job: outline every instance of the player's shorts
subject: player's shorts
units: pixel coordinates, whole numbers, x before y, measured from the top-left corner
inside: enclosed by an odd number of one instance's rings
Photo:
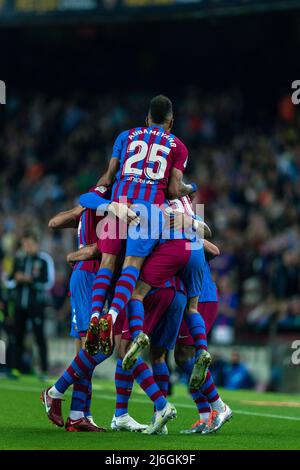
[[[198,310],[201,314],[205,323],[206,330],[206,334],[208,334],[216,320],[218,313],[218,302],[212,301],[214,302],[204,302],[198,303]],[[176,343],[181,345],[188,346],[194,346],[194,341],[190,333],[185,320],[182,320],[178,336]]]
[[[187,301],[186,295],[181,291],[176,291],[173,301],[164,314],[155,328],[151,336],[151,343],[155,346],[164,348],[168,350],[174,349],[185,310]]]
[[[203,245],[204,244],[195,242],[190,244],[191,249],[190,251],[190,255],[187,263],[183,270],[181,271],[180,276],[184,283],[186,287],[187,293],[188,298],[197,297],[201,295],[202,287],[203,276],[205,264],[205,259]]]
[[[153,250],[159,240],[163,225],[163,211],[157,206],[148,202],[133,201],[133,206],[130,207],[140,216],[141,222],[138,226],[130,226],[128,229],[128,235],[126,247],[126,256],[147,257]]]
[[[164,288],[151,291],[146,297],[144,301],[144,307],[145,313],[143,331],[150,337],[156,328],[162,318],[164,318],[166,312],[172,303],[175,296],[175,292],[174,288]],[[124,320],[122,335],[122,339],[130,341],[131,339],[127,315]],[[178,322],[179,326],[180,326],[180,321]]]
[[[153,287],[158,288],[164,287],[165,283],[180,271],[187,265],[191,255],[191,251],[187,247],[188,241],[181,239],[169,240],[157,245],[149,257],[144,262],[140,275],[140,279]]]
[[[101,253],[105,253],[115,255],[119,255],[125,251],[126,244],[127,230],[127,225],[116,217],[108,216],[107,218],[103,219],[103,221],[99,223],[99,227],[97,230],[97,234],[99,238],[97,244],[98,249]]]
[[[90,272],[78,269],[72,271],[72,274],[70,280],[70,290],[71,298],[70,296],[71,308],[71,330],[70,335],[79,339],[88,329],[92,310],[92,287],[96,274]]]

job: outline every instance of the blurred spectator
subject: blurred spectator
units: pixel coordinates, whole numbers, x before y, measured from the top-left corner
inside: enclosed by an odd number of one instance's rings
[[[230,363],[225,366],[223,372],[224,378],[223,387],[230,390],[246,389],[250,389],[254,388],[255,384],[254,380],[247,366],[242,361],[239,353],[233,351]]]
[[[32,328],[39,351],[39,357],[42,374],[44,375],[48,372],[47,344],[44,331],[45,293],[53,287],[54,279],[54,267],[52,258],[46,253],[39,251],[38,238],[35,232],[28,230],[21,236],[21,249],[17,252],[13,262],[13,269],[7,281],[7,287],[12,290],[14,303],[13,331],[10,339],[13,341],[13,354],[11,366],[12,370],[20,371],[24,371],[24,341],[27,330],[29,321]]]

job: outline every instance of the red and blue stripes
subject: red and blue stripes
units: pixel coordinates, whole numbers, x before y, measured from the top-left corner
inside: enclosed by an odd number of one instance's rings
[[[132,369],[133,376],[136,381],[145,392],[152,401],[154,405],[157,410],[162,410],[166,406],[167,402],[162,392],[159,388],[155,381],[152,373],[150,369],[144,361],[139,357],[136,363]]]
[[[125,308],[131,298],[132,294],[137,282],[139,275],[139,270],[138,268],[131,266],[122,269],[121,275],[116,285],[114,297],[112,301],[110,309],[114,310],[118,314]]]
[[[132,390],[134,379],[131,370],[125,372],[122,368],[122,359],[118,359],[116,366],[115,376],[116,398],[116,403],[115,416],[118,417],[128,413],[128,405]]]
[[[201,314],[197,312],[198,313],[192,312],[187,312],[184,317],[190,333],[194,341],[196,350],[195,354],[197,358],[202,350],[207,350],[207,343],[206,330],[205,323]]]
[[[144,317],[145,315],[143,301],[137,299],[133,299],[129,301],[127,310],[127,314],[131,339],[133,340],[143,331]]]
[[[154,380],[163,394],[165,398],[168,396],[169,386],[169,381],[170,375],[168,367],[166,363],[167,362],[161,362],[159,363],[154,363],[152,366]]]
[[[89,355],[86,350],[81,349],[68,368],[64,372],[55,384],[56,389],[61,393],[65,393],[69,386],[73,384],[81,378],[84,377],[88,377],[92,374],[95,367],[109,357],[99,352],[94,356]]]
[[[71,411],[83,411],[88,417],[90,414],[91,390],[91,373],[89,376],[83,377],[74,383],[73,388],[72,398],[71,405]]]
[[[93,284],[92,305],[92,314],[97,312],[101,314],[103,308],[107,297],[108,292],[110,288],[113,275],[113,273],[110,269],[106,268],[100,268],[97,274]]]

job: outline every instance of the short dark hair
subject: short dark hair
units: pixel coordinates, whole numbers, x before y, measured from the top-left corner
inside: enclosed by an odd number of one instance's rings
[[[40,241],[39,240],[39,235],[37,231],[31,228],[25,228],[25,229],[22,235],[22,239],[30,239],[35,241],[36,242]]]
[[[162,124],[163,123],[168,119],[172,117],[173,113],[173,106],[171,100],[167,97],[163,95],[158,95],[151,100],[149,110],[149,114],[151,117],[153,122],[158,124]]]

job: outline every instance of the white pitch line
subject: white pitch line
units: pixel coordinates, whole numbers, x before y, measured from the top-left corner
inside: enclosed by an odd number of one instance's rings
[[[294,421],[300,421],[300,417],[296,417],[280,415],[248,411],[240,410],[235,410],[231,410],[236,414],[244,415],[261,417],[275,419],[280,419]],[[32,392],[37,393],[42,392],[40,388],[29,386],[23,388],[5,384],[3,385],[0,380],[0,390],[9,390],[23,392]],[[109,401],[115,400],[114,396],[102,394],[100,395],[93,394],[93,398],[96,399],[108,400]],[[178,402],[173,404],[179,408],[194,409],[195,405],[190,404],[178,403]],[[149,403],[149,401],[144,399],[137,398],[133,398],[130,400],[134,403],[138,403],[142,404]]]

